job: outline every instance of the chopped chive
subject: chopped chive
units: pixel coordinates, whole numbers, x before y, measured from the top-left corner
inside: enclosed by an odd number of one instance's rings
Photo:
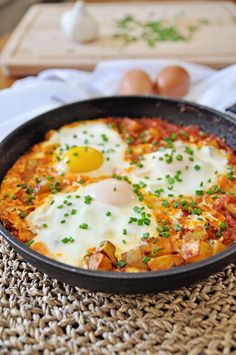
[[[86,229],[84,230],[88,229],[88,224],[84,223],[83,223],[81,224],[80,224],[79,228],[82,229]]]
[[[150,234],[151,233],[147,232],[143,234],[143,238],[145,239],[149,238]]]
[[[136,206],[132,209],[137,213],[139,213],[139,214],[143,211],[144,207],[140,207]]]
[[[175,201],[173,205],[175,209],[176,208],[179,207],[179,202],[177,201]]]
[[[173,156],[171,155],[169,155],[166,160],[166,163],[171,164],[173,161]]]
[[[233,171],[229,171],[226,176],[227,176],[227,179],[231,181],[234,181],[234,175]]]
[[[131,136],[127,138],[126,141],[127,144],[130,144],[134,142],[134,140]]]
[[[202,167],[196,164],[194,167],[195,170],[199,171],[201,168]]]
[[[88,195],[84,197],[84,203],[88,204],[92,204],[91,203],[93,199],[90,195]]]
[[[108,138],[105,134],[101,134],[102,139],[104,142],[108,142]]]
[[[66,237],[61,240],[62,243],[65,244],[67,244],[72,243],[76,240],[70,236],[71,237]]]
[[[185,152],[190,155],[193,155],[194,153],[194,152],[189,146],[185,146]]]
[[[179,153],[176,157],[176,158],[178,161],[182,161],[183,160],[183,156],[180,154]]]
[[[24,219],[26,216],[26,212],[21,212],[19,216],[20,216],[21,219]]]
[[[35,179],[36,183],[40,183],[42,181],[38,178],[40,177],[35,177]]]
[[[133,217],[130,217],[129,221],[127,222],[130,224],[134,223],[132,222],[137,222],[137,218]]]
[[[180,232],[182,228],[181,227],[179,224],[175,224],[177,225],[174,225],[173,229],[178,232],[179,230]]]
[[[143,263],[147,264],[150,260],[150,258],[146,256],[144,256],[143,259]]]
[[[119,266],[117,267],[123,268],[126,264],[127,263],[123,260],[119,260],[117,265]]]
[[[177,139],[177,134],[176,133],[172,133],[171,136],[171,140],[174,141]]]
[[[200,196],[203,195],[203,190],[197,190],[195,191],[196,195]]]
[[[152,257],[155,257],[158,251],[159,252],[161,249],[162,248],[158,246],[156,247],[152,250],[151,256],[152,254]]]
[[[154,191],[154,195],[157,197],[160,197],[161,195],[164,191],[164,189],[159,189]]]
[[[224,231],[227,227],[227,223],[225,222],[221,222],[220,225],[220,231]]]
[[[29,240],[31,241],[26,242],[26,244],[29,248],[34,242],[34,240]]]
[[[169,238],[170,237],[170,233],[166,231],[162,232],[161,231],[160,236],[164,238]]]
[[[170,205],[168,201],[166,200],[165,199],[162,203],[162,206],[166,208],[170,207]]]
[[[191,215],[201,215],[202,213],[202,211],[201,210],[196,208],[197,209],[193,209],[191,213],[193,214]]]

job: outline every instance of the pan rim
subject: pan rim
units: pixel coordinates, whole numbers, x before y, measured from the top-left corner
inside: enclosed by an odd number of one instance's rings
[[[141,95],[113,96],[93,98],[94,99],[89,99],[78,101],[57,107],[53,109],[40,114],[34,117],[20,125],[8,134],[0,143],[0,151],[9,139],[10,140],[12,136],[16,135],[20,131],[25,128],[29,125],[29,126],[34,122],[39,120],[46,115],[59,111],[62,109],[72,108],[77,106],[79,104],[83,104],[97,102],[102,102],[112,100],[132,99],[137,100],[143,99],[148,100],[159,100],[163,102],[169,102],[181,105],[184,105],[198,109],[203,110],[220,117],[236,126],[236,120],[226,113],[223,113],[217,110],[207,106],[186,100],[182,99],[178,100],[179,99],[170,98],[166,96],[153,95],[147,95],[149,96]],[[98,118],[93,118],[96,119]]]

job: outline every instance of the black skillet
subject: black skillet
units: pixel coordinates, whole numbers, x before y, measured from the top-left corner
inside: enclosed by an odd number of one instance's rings
[[[34,144],[44,139],[44,133],[50,129],[56,129],[65,124],[78,120],[91,119],[110,116],[135,118],[148,117],[160,117],[174,123],[187,125],[192,124],[198,125],[205,131],[218,135],[224,135],[228,143],[232,148],[236,149],[236,139],[235,132],[236,122],[228,116],[211,109],[187,102],[155,97],[136,97],[113,97],[82,101],[59,108],[43,114],[22,125],[11,133],[0,145],[0,182],[13,163]],[[177,288],[189,285],[210,275],[220,270],[228,264],[234,261],[236,257],[236,245],[217,255],[197,263],[179,267],[164,271],[137,273],[103,272],[86,270],[70,266],[53,260],[33,251],[12,236],[1,224],[0,233],[9,243],[12,247],[30,263],[49,275],[69,284],[78,286],[89,290],[125,294],[149,293]]]

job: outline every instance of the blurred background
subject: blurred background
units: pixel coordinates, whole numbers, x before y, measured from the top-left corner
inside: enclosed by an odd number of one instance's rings
[[[14,28],[25,13],[31,5],[39,3],[52,3],[69,2],[73,2],[73,0],[46,0],[0,0],[0,36],[6,32],[10,31]],[[106,3],[117,1],[122,2],[127,0],[88,0],[85,2],[108,2]],[[193,2],[196,0],[190,0],[188,2]],[[138,0],[130,0],[136,2]],[[233,1],[236,3],[236,0]]]
[[[105,28],[104,34],[92,43],[80,45],[62,33],[59,20],[65,10],[71,8],[65,3],[75,3],[71,0],[0,0],[0,89],[9,88],[18,78],[37,74],[43,70],[51,68],[64,68],[88,70],[92,71],[96,66],[106,60],[133,59],[142,58],[159,60],[159,66],[162,59],[177,60],[205,65],[214,68],[223,68],[236,63],[236,44],[235,40],[236,30],[236,0],[152,0],[152,5],[149,0],[133,0],[84,0],[94,12],[93,16],[99,20],[101,27]],[[155,9],[160,19],[163,14],[171,14],[174,20],[169,22],[172,31],[181,30],[185,33],[185,38],[179,41],[171,39],[160,42],[157,50],[141,41],[129,46],[115,42],[113,36],[117,34],[116,16],[124,16],[126,9],[136,9],[141,17]],[[13,31],[30,7],[39,4],[43,6],[36,7],[36,12],[29,11],[27,21],[22,21],[17,31]],[[98,15],[106,13],[108,20],[106,26]],[[117,3],[115,14],[110,15],[113,1]],[[53,6],[43,5],[52,2]],[[98,3],[92,7],[91,3]],[[144,68],[148,67],[146,62]],[[110,16],[115,18],[110,20]],[[135,65],[131,63],[131,67]]]
[[[48,1],[42,0],[0,0],[0,35],[4,34],[4,33],[12,30],[17,24],[31,5],[39,3],[44,3],[51,2],[49,3],[62,2],[64,1],[60,0],[52,0]]]

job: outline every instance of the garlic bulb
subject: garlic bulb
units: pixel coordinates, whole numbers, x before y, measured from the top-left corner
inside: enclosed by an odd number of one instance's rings
[[[98,26],[97,22],[88,12],[86,6],[82,0],[76,2],[72,9],[63,14],[61,21],[61,27],[63,31],[67,36],[73,40],[83,43],[84,42],[88,42],[93,40],[97,37],[98,33]]]

